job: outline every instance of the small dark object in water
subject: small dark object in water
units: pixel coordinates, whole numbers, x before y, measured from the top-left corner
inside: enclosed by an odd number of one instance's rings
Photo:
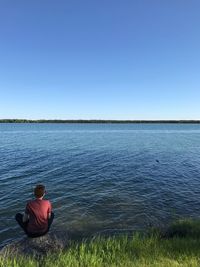
[[[155,159],[157,160],[155,161],[159,163],[159,160]]]

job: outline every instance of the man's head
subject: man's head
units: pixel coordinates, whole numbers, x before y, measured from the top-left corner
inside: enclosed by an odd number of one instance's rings
[[[34,190],[34,194],[36,198],[42,198],[44,196],[45,192],[45,186],[40,184],[36,186]]]

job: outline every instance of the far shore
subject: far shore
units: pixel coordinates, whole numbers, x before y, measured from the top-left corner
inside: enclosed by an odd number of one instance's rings
[[[33,120],[25,119],[0,119],[0,123],[113,123],[111,124],[120,123],[130,123],[134,124],[145,123],[168,123],[172,123],[177,124],[175,123],[188,124],[200,124],[200,120],[93,120],[95,119],[88,120],[84,119],[70,120],[50,119],[52,120],[44,119]]]

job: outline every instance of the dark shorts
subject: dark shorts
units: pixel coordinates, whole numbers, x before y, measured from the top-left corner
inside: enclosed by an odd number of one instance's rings
[[[42,236],[46,234],[49,230],[54,218],[54,214],[52,211],[50,219],[48,219],[48,227],[47,231],[46,231],[43,233],[31,233],[27,231],[28,222],[23,222],[23,214],[19,213],[16,214],[15,218],[18,223],[20,226],[24,231],[27,235],[29,237],[33,237],[31,238]]]

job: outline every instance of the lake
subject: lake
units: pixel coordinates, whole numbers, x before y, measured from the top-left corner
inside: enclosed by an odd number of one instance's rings
[[[52,201],[55,217],[51,230],[53,231],[58,229],[84,233],[86,236],[92,234],[117,233],[148,229],[151,226],[162,226],[177,218],[188,217],[200,218],[200,124],[100,124],[80,124],[76,123],[56,124],[47,123],[41,124],[24,124],[0,124],[0,242],[1,246],[21,237],[23,233],[15,221],[14,217],[17,212],[23,212],[27,201],[33,197],[32,191],[36,184],[41,183],[46,185],[47,193],[46,197]]]

